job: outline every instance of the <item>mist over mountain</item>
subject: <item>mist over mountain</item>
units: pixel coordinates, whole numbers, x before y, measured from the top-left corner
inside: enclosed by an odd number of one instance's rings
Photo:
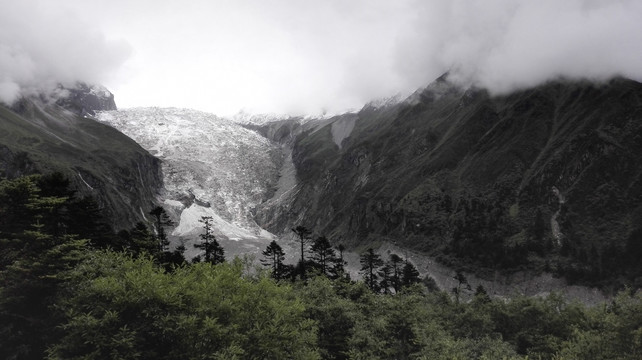
[[[293,115],[332,113],[336,114],[359,109],[372,99],[410,93],[448,71],[455,82],[489,89],[494,94],[505,94],[559,78],[605,81],[617,75],[642,82],[639,62],[642,57],[642,27],[638,19],[642,6],[638,0],[596,1],[592,0],[546,1],[509,0],[473,1],[429,0],[326,1],[297,4],[287,0],[265,2],[254,0],[232,2],[196,0],[186,4],[169,1],[63,1],[25,0],[3,1],[0,19],[0,99],[9,104],[20,94],[31,94],[44,87],[51,89],[60,83],[68,86],[77,81],[104,84],[117,94],[120,107],[154,106],[191,108],[227,116],[244,109],[254,113],[287,113]]]
[[[639,359],[642,351],[642,55],[641,0],[353,0],[306,1],[148,0],[0,0],[0,359],[82,358],[467,359]]]
[[[125,187],[131,194],[112,199],[102,190],[103,202],[116,215],[122,203],[137,203],[136,220],[156,201],[167,205],[178,224],[174,235],[176,243],[195,241],[200,214],[216,215],[220,236],[230,241],[255,239],[257,246],[301,223],[357,248],[368,243],[389,242],[433,256],[448,264],[478,267],[496,264],[504,270],[523,266],[571,275],[584,282],[587,277],[636,276],[626,269],[618,273],[607,259],[636,252],[638,195],[635,139],[626,137],[637,131],[637,81],[641,80],[640,3],[632,0],[539,2],[497,0],[492,2],[417,1],[315,4],[309,7],[278,1],[270,6],[254,1],[221,9],[217,2],[182,5],[160,2],[157,7],[141,1],[123,13],[124,2],[49,2],[32,0],[8,4],[0,17],[0,99],[5,105],[7,134],[18,133],[18,118],[32,125],[24,132],[37,131],[36,142],[7,137],[4,173],[12,175],[63,167],[86,190],[112,177],[98,168],[115,159],[115,152],[100,155],[90,132],[68,139],[78,126],[88,126],[98,110],[102,120],[124,132],[163,161],[164,191],[158,196],[158,165],[143,152],[126,166],[128,172],[143,162],[151,177]],[[113,95],[97,83],[117,84],[125,72],[142,104],[162,98],[162,103],[212,109],[223,104],[238,114],[230,119],[189,110],[151,108],[117,111]],[[64,165],[51,166],[41,146],[61,147],[60,138],[102,159],[86,167],[69,158]],[[144,9],[148,28],[164,23],[172,13],[173,33],[142,31],[130,19]],[[243,29],[226,38],[207,27],[212,23]],[[292,115],[250,116],[255,109]],[[596,208],[613,210],[613,217],[590,212]],[[124,89],[123,102],[131,104],[133,92]],[[158,59],[142,67],[141,56]],[[24,155],[33,162],[16,163]]]

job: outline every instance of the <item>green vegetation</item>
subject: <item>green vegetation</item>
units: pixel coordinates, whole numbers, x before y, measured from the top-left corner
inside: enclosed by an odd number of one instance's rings
[[[101,226],[100,212],[93,212],[92,220],[80,227],[75,220],[88,214],[74,209],[90,202],[75,197],[61,175],[32,176],[0,181],[0,358],[7,359],[454,359],[639,359],[642,355],[642,295],[624,290],[609,303],[590,308],[578,303],[570,303],[555,293],[545,298],[491,299],[481,286],[468,302],[456,296],[467,283],[465,278],[457,274],[458,284],[453,293],[425,288],[414,265],[393,254],[385,262],[369,249],[361,258],[368,282],[353,281],[343,274],[343,246],[339,246],[339,256],[321,236],[315,241],[305,277],[283,276],[283,252],[275,241],[265,249],[265,269],[256,269],[240,260],[188,263],[159,248],[159,240],[150,229],[152,224],[139,223],[131,230],[114,234]],[[207,219],[203,219],[205,240],[208,235]]]

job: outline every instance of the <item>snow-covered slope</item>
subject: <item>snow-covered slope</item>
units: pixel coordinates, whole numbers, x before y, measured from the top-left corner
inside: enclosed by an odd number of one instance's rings
[[[165,207],[178,223],[172,234],[175,244],[184,242],[188,256],[196,254],[193,243],[202,231],[201,216],[212,216],[218,237],[222,241],[228,255],[244,253],[254,247],[263,248],[274,236],[258,227],[250,215],[255,206],[271,196],[277,183],[282,157],[280,148],[255,132],[247,129],[233,121],[210,114],[193,110],[170,108],[135,108],[123,110],[103,112],[98,115],[98,119],[114,127],[129,136],[150,152],[162,160],[165,185],[164,201]]]

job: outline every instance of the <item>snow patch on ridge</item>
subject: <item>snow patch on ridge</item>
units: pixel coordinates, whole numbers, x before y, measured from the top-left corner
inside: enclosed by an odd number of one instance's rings
[[[225,235],[230,240],[238,241],[244,239],[257,239],[256,235],[229,222],[220,217],[213,209],[201,206],[196,204],[193,204],[181,212],[179,225],[173,230],[172,235],[177,236],[186,236],[196,230],[197,231],[203,227],[203,224],[198,221],[203,217],[206,216],[212,217],[213,228],[218,232]]]

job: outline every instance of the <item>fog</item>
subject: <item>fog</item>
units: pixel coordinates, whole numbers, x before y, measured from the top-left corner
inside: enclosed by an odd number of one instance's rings
[[[131,54],[131,47],[123,40],[110,40],[93,25],[89,19],[82,19],[78,15],[56,6],[54,1],[38,1],[24,0],[18,1],[0,0],[0,13],[0,101],[10,104],[20,96],[49,91],[58,84],[68,85],[78,81],[86,81],[92,83],[101,83],[109,80]]]
[[[466,86],[474,85],[487,88],[494,93],[505,93],[556,78],[584,78],[600,81],[616,75],[642,80],[642,0],[541,0],[535,1],[513,0],[352,0],[301,1],[285,0],[149,1],[100,0],[20,1],[0,0],[0,99],[8,104],[19,96],[62,83],[82,81],[104,84],[114,92],[119,107],[148,106],[187,107],[227,115],[240,111],[303,114],[344,111],[359,108],[369,100],[412,92],[449,70],[452,79]]]

